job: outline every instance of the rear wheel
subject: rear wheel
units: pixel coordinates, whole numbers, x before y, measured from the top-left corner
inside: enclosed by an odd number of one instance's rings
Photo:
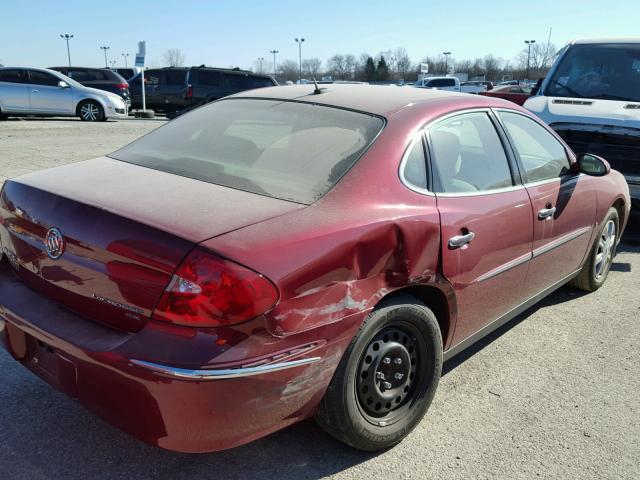
[[[578,276],[572,280],[571,285],[575,287],[589,292],[594,291],[601,287],[605,281],[612,265],[619,234],[619,216],[617,210],[612,207],[607,213],[601,227],[597,238],[588,258]]]
[[[78,107],[78,115],[82,121],[102,121],[106,120],[102,106],[97,102],[92,100],[88,100],[81,103]]]
[[[316,418],[320,426],[331,435],[355,448],[367,451],[377,451],[391,447],[400,442],[422,419],[434,396],[440,377],[443,359],[441,334],[436,317],[431,310],[410,295],[399,295],[384,302],[372,312],[342,358],[319,408]]]

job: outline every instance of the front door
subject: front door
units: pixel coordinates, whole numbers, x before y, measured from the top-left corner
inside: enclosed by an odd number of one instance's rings
[[[28,78],[25,70],[17,69],[2,69],[0,72],[0,110],[7,112],[19,112],[24,113],[28,112],[30,108],[29,101],[29,91]]]
[[[71,88],[57,86],[61,79],[51,74],[46,72],[35,70],[29,70],[30,84],[29,94],[30,98],[31,111],[35,113],[60,114],[68,114],[73,113],[73,101]]]
[[[434,189],[441,218],[442,272],[455,289],[458,314],[454,334],[453,345],[460,343],[518,305],[523,301],[523,284],[531,256],[532,240],[532,225],[530,200],[524,187],[514,180],[515,163],[509,159],[503,145],[506,139],[501,137],[496,128],[496,121],[490,111],[481,110],[452,115],[428,128],[428,139]]]
[[[532,220],[534,225],[533,256],[527,277],[526,289],[529,296],[533,296],[567,277],[580,268],[590,245],[595,222],[595,191],[592,177],[572,173],[567,151],[562,143],[545,127],[528,116],[516,112],[498,110],[497,114],[511,141],[525,178],[525,185],[531,199],[532,209]]]

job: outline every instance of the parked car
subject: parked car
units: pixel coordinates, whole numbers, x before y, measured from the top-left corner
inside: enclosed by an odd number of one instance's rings
[[[169,450],[199,452],[232,448],[312,416],[328,433],[358,449],[376,451],[396,445],[419,423],[433,399],[444,362],[567,282],[591,292],[605,282],[630,210],[625,179],[598,156],[574,154],[549,127],[517,105],[499,99],[426,90],[355,85],[327,85],[317,93],[312,85],[244,92],[187,113],[108,156],[5,180],[0,197],[0,239],[4,254],[0,266],[0,341],[16,360],[105,419],[142,440]]]
[[[125,79],[127,81],[129,80],[140,73],[143,70],[139,67],[120,67],[122,68],[117,68],[113,70]]]
[[[535,96],[528,99],[524,106],[544,120],[578,153],[589,151],[606,157],[616,169],[623,173],[630,187],[635,223],[640,226],[640,37],[630,38],[583,39],[572,42],[561,50],[547,77],[543,80]]]
[[[479,94],[486,92],[486,86],[480,82],[468,81],[470,82],[462,82],[460,87],[460,91],[464,93]]]
[[[154,110],[166,112],[169,117],[173,117],[180,113],[229,95],[246,90],[277,85],[273,78],[267,75],[257,74],[237,69],[223,69],[200,66],[187,68],[179,67],[171,67],[145,70],[145,91],[147,107]],[[140,77],[131,78],[132,108],[142,108],[141,86]]]
[[[88,87],[106,91],[119,95],[128,104],[130,104],[129,84],[125,79],[116,72],[106,68],[69,67],[52,67],[49,69],[57,71],[75,80],[79,83]]]
[[[86,87],[72,79],[56,71],[44,69],[4,67],[0,69],[0,117],[33,115],[44,116],[77,116],[86,121],[102,121],[112,118],[127,117],[127,107],[124,101],[120,96],[100,90]]]
[[[520,81],[518,80],[506,80],[498,83],[497,86],[516,86],[520,84]]]
[[[503,98],[519,105],[523,105],[526,100],[530,97],[532,89],[529,87],[508,85],[506,86],[498,86],[490,91],[479,93],[482,95],[499,98]]]
[[[456,77],[427,77],[416,81],[413,86],[419,88],[424,88],[454,91],[460,92],[460,80]]]

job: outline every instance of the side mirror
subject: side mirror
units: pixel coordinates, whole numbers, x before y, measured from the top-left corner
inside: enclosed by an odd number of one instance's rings
[[[58,82],[58,87],[63,88],[70,88],[69,84],[66,82],[61,80],[61,81]]]
[[[611,168],[608,162],[604,159],[595,155],[587,153],[583,153],[578,155],[576,160],[578,172],[593,176],[604,176],[610,173]]]

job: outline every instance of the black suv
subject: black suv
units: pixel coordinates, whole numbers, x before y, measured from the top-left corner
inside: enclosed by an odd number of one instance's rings
[[[236,69],[225,69],[200,66],[201,67],[169,67],[157,69],[149,69],[144,72],[146,104],[147,108],[164,112],[170,118],[193,108],[223,97],[246,90],[277,85],[274,79],[269,76]],[[142,108],[142,102],[140,74],[129,80],[132,102],[132,108]]]
[[[52,67],[49,69],[57,71],[75,80],[85,86],[102,90],[114,93],[122,97],[126,103],[130,102],[129,84],[121,75],[109,69],[103,68],[77,67]]]

